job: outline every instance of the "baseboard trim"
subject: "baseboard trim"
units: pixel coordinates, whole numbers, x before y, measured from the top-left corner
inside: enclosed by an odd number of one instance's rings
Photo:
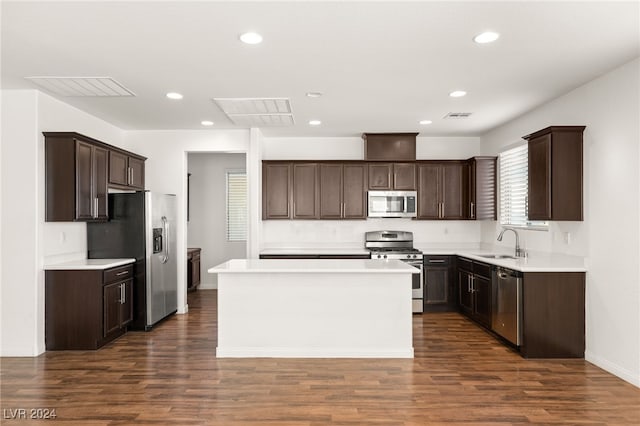
[[[36,357],[45,352],[43,348],[29,346],[19,347],[8,347],[2,344],[2,349],[0,353],[0,357]]]
[[[593,352],[585,351],[585,360],[622,379],[639,388],[640,388],[640,374],[638,373],[634,374],[633,372],[626,369],[599,356],[592,353]]]
[[[216,347],[216,357],[221,358],[414,358],[414,353],[413,348],[403,349],[371,348],[364,349],[358,348],[345,348],[341,349],[321,348],[277,348],[255,347],[226,347],[228,348]]]
[[[217,283],[201,283],[198,288],[198,289],[209,290],[213,289],[217,289]]]

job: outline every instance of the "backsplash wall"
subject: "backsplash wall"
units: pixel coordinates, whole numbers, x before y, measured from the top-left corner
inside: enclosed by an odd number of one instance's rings
[[[399,231],[409,231],[414,233],[414,245],[419,248],[440,247],[478,247],[481,240],[481,223],[473,221],[421,221],[406,219],[382,219],[373,219],[349,221],[307,220],[272,220],[262,221],[262,249],[279,248],[362,248],[364,244],[364,234],[368,231],[388,230]]]

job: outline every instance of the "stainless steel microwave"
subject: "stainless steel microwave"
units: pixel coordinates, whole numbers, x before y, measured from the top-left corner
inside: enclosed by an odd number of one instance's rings
[[[416,217],[417,195],[417,191],[368,191],[368,217],[407,217],[409,218]]]

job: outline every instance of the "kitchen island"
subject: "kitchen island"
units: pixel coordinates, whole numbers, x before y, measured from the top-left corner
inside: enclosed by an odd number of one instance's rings
[[[396,260],[384,261],[365,259],[340,260],[320,259],[298,260],[234,259],[212,268],[207,272],[218,274],[218,337],[216,357],[347,357],[412,358],[412,274],[420,273],[418,269]]]

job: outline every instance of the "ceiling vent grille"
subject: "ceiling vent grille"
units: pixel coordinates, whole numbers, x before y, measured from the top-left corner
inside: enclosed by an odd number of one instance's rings
[[[278,127],[293,126],[294,120],[289,98],[214,98],[213,100],[228,117],[233,122],[238,125],[253,127]]]
[[[473,114],[469,112],[451,112],[442,117],[445,119],[464,119],[469,117],[469,116]]]
[[[36,76],[32,77],[26,77],[26,79],[54,94],[67,97],[127,97],[136,96],[135,93],[125,87],[111,77],[65,77],[43,76]]]

